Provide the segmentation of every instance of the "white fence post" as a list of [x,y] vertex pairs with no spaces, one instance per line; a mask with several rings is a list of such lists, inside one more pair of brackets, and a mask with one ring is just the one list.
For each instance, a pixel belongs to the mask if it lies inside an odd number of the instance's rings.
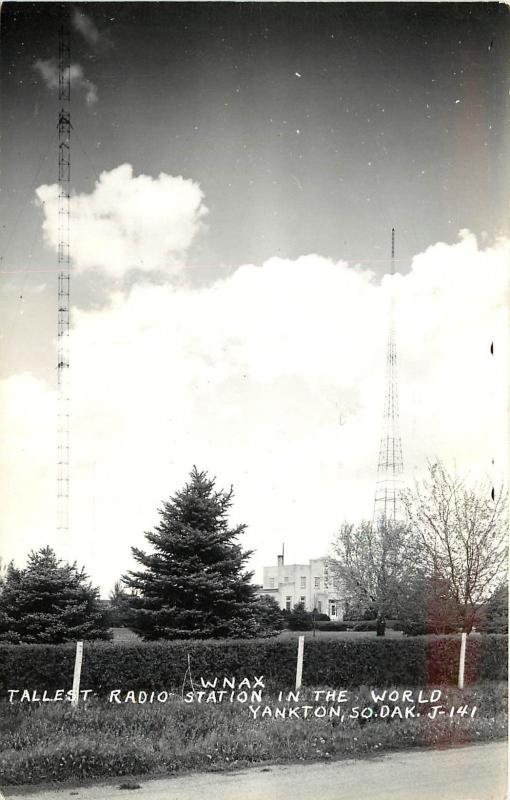
[[298,639],[298,650],[297,661],[296,676],[295,689],[297,690],[301,687],[302,677],[303,662],[304,646],[304,636],[300,635]]
[[80,685],[81,672],[83,652],[83,641],[78,641],[76,645],[76,650],[73,683],[72,696],[71,705],[75,707],[78,705]]
[[458,680],[458,688],[463,689],[464,687],[465,656],[466,650],[466,643],[467,635],[465,631],[461,635],[461,645],[459,665]]

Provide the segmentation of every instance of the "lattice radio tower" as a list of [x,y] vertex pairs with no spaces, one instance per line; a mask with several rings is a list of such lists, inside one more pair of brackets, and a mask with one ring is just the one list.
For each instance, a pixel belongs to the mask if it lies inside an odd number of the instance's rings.
[[70,309],[70,184],[71,160],[70,139],[71,135],[70,102],[70,36],[68,23],[65,19],[59,30],[59,78],[58,93],[59,105],[58,128],[58,307],[57,358],[58,412],[57,431],[57,530],[61,535],[69,531],[69,487],[70,431],[69,349]]
[[[383,430],[380,445],[378,467],[378,476],[375,495],[373,519],[373,526],[378,525],[381,520],[389,520],[393,521],[403,519],[404,515],[404,509],[402,501],[402,481],[403,465],[402,448],[399,421],[397,359],[393,286],[390,302],[386,371],[386,389],[383,418]],[[395,274],[395,230],[393,227],[391,243],[391,276]]]

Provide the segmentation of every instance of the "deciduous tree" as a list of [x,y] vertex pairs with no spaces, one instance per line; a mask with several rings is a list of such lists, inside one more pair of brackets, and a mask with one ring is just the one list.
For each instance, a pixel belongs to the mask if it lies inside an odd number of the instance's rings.
[[402,623],[404,633],[416,635],[428,633],[441,634],[451,633],[457,631],[461,625],[461,610],[448,580],[436,575],[423,574],[417,575],[407,588],[399,608],[398,616]]
[[488,481],[470,485],[455,474],[450,474],[440,461],[429,466],[428,477],[405,495],[405,502],[413,535],[420,546],[422,563],[427,573],[443,580],[451,587],[452,594],[460,610],[463,629],[469,632],[476,621],[480,609],[503,579],[507,568],[507,540],[508,536],[506,494],[502,488],[495,491]]
[[343,595],[349,603],[361,609],[372,608],[377,616],[378,624],[377,631],[378,635],[384,635],[385,631],[386,619],[397,614],[399,606],[405,595],[406,588],[418,573],[417,553],[407,525],[386,520],[381,520],[378,526],[373,526],[368,520],[356,526],[348,523],[343,524],[332,545],[333,557],[330,561],[330,574],[339,594]]

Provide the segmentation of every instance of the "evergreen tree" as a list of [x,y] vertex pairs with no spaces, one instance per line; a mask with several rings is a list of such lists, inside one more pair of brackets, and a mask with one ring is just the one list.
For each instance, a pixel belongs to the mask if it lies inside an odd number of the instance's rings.
[[283,612],[275,598],[268,595],[263,595],[258,598],[257,605],[257,610],[259,626],[259,636],[270,636],[275,635],[281,632],[285,625]]
[[4,561],[0,555],[0,593],[2,589],[4,584],[7,571],[8,567]]
[[480,615],[481,629],[491,633],[495,633],[508,634],[508,584],[505,580],[494,592],[485,607],[481,611]]
[[114,627],[121,627],[130,626],[131,611],[130,606],[130,596],[126,591],[122,581],[117,581],[114,585],[109,597],[109,614],[110,624]]
[[29,554],[26,569],[17,569],[13,564],[9,565],[0,595],[0,641],[15,643],[56,643],[87,639],[103,639],[111,638],[106,628],[107,616],[99,601],[99,591],[91,585],[83,569],[60,561],[49,546]]
[[299,631],[306,631],[312,629],[314,620],[312,613],[305,610],[304,604],[302,602],[295,604],[287,619],[288,626],[290,630]]
[[236,539],[245,531],[245,524],[230,529],[227,516],[232,503],[233,489],[227,492],[215,490],[215,481],[194,467],[187,485],[161,507],[159,525],[144,535],[155,552],[147,553],[137,548],[132,548],[133,557],[144,569],[140,571],[130,571],[122,581],[135,592],[130,602],[133,610],[131,628],[146,639],[236,638],[243,638],[271,634],[278,631],[267,629],[256,586],[251,583],[252,573],[244,569],[251,552],[243,551]]

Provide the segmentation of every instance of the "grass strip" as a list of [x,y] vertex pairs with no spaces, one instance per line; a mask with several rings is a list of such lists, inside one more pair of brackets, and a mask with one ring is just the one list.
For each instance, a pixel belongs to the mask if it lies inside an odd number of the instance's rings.
[[[450,686],[441,687],[448,706],[477,708],[475,716],[457,714],[430,719],[427,714],[431,704],[420,704],[420,717],[402,719],[398,716],[363,718],[295,718],[254,717],[247,706],[235,703],[205,704],[186,704],[177,698],[163,705],[117,705],[94,699],[75,709],[66,704],[1,704],[0,733],[0,779],[3,786],[73,781],[147,774],[166,775],[189,771],[226,770],[255,764],[342,759],[398,749],[417,747],[437,748],[505,738],[507,733],[506,683],[487,683],[460,691]],[[347,708],[377,708],[366,686],[349,693]],[[279,702],[276,695],[264,697],[263,706],[296,706]],[[314,689],[302,692],[299,705],[310,702]],[[400,702],[386,703],[392,709],[410,704]]]

